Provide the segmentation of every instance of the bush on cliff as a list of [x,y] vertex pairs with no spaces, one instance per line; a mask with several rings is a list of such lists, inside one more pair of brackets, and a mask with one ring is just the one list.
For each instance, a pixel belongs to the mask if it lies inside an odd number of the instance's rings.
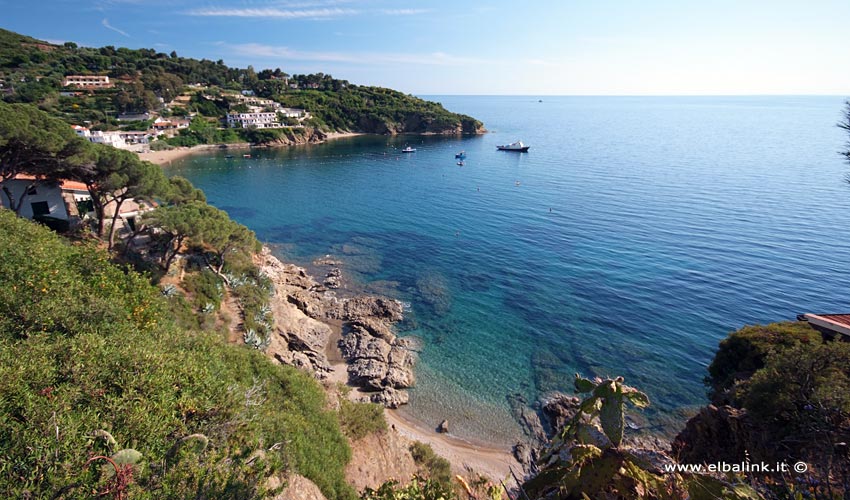
[[805,322],[785,322],[766,325],[746,326],[731,334],[721,342],[718,350],[708,370],[710,375],[705,380],[709,388],[711,400],[717,404],[740,402],[741,390],[735,385],[746,381],[757,371],[763,367],[768,356],[772,353],[799,344],[819,344],[822,336]]
[[[704,410],[690,421],[686,430],[677,439],[675,445],[689,461],[713,462],[722,459],[728,461],[807,463],[808,471],[804,474],[794,474],[795,481],[805,483],[804,489],[814,498],[840,498],[850,489],[850,383],[850,343],[826,340],[806,323],[786,322],[760,326],[749,326],[733,333],[723,341],[710,369],[709,381],[713,390],[715,403],[730,405],[725,408]],[[770,480],[755,479],[770,498],[795,498],[801,484],[787,483],[788,475],[774,474]]]
[[[19,218],[7,210],[0,210],[0,361],[0,495],[5,498],[86,498],[120,486],[115,477],[128,478],[126,471],[110,477],[99,465],[86,463],[93,456],[133,457],[132,480],[126,490],[127,498],[247,498],[262,495],[269,476],[291,468],[315,482],[329,499],[354,499],[354,491],[345,483],[343,469],[351,454],[334,415],[325,409],[324,393],[313,379],[291,368],[276,366],[255,350],[226,346],[214,334],[181,332],[171,323],[163,296],[144,277],[111,264],[105,253],[87,245],[69,244],[45,228]],[[124,447],[136,452],[116,453]]]

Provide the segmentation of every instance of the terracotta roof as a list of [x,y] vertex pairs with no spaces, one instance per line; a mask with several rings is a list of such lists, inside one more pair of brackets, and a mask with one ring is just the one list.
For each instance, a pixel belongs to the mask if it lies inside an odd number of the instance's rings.
[[[58,180],[59,183],[63,189],[70,190],[87,191],[88,189],[85,183],[77,181],[69,180]],[[35,176],[24,174],[19,174],[14,177],[15,180],[36,180]]]
[[845,335],[850,336],[850,314],[817,314],[807,313],[800,316],[805,320],[815,327],[819,327],[827,330]]
[[826,320],[846,327],[850,327],[850,314],[819,314],[820,317]]

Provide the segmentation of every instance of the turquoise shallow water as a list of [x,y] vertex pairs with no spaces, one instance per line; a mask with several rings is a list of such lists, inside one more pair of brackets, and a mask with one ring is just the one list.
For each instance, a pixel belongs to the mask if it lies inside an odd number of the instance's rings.
[[[547,390],[570,390],[572,374],[626,376],[626,381],[647,391],[653,401],[644,425],[668,433],[681,424],[684,412],[705,401],[702,379],[720,339],[741,325],[791,319],[802,311],[846,311],[850,306],[850,188],[843,180],[848,167],[837,153],[846,139],[835,125],[842,111],[841,97],[703,97],[695,98],[557,97],[438,97],[447,108],[480,118],[491,132],[477,138],[372,137],[338,140],[325,145],[256,151],[253,159],[225,159],[221,152],[177,162],[168,171],[185,176],[206,192],[209,200],[277,247],[282,256],[303,264],[328,252],[340,256],[357,281],[411,303],[403,333],[421,336],[425,343],[408,413],[434,425],[447,415],[459,435],[508,442],[518,434],[505,396],[519,393],[531,401]],[[527,154],[496,152],[495,145],[519,139],[532,146]],[[467,150],[466,166],[455,165],[454,152]],[[398,152],[408,142],[418,149],[413,155]]]

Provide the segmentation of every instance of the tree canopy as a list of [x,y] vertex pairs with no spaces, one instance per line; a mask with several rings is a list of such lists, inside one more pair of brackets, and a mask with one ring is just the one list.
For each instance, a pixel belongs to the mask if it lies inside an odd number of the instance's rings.
[[[70,168],[91,160],[91,149],[89,143],[78,137],[66,123],[28,105],[18,104],[7,104],[0,102],[0,182],[12,179],[21,174],[28,174],[38,179],[58,179]],[[19,211],[22,200],[14,200],[11,190],[4,186],[3,191],[7,198],[11,209]]]

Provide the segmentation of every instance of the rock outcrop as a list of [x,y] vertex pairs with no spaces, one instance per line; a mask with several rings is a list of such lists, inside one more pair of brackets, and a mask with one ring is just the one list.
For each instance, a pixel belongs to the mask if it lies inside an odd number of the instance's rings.
[[743,457],[757,453],[752,437],[752,429],[747,411],[729,406],[720,406],[708,405],[688,421],[685,428],[675,439],[672,445],[672,453],[681,463],[700,463],[706,461],[715,461],[738,462]]
[[560,432],[568,421],[574,417],[578,411],[581,401],[578,397],[572,396],[558,392],[553,392],[541,398],[540,403],[543,424],[545,432],[550,438]]
[[[396,337],[391,328],[392,324],[403,319],[403,307],[400,302],[382,297],[362,295],[340,299],[329,288],[328,278],[333,277],[337,284],[343,275],[337,266],[329,272],[323,284],[318,283],[303,268],[278,261],[266,247],[258,259],[261,270],[270,277],[275,286],[275,299],[272,306],[276,321],[276,331],[267,352],[278,361],[310,371],[319,379],[327,378],[333,369],[328,358],[328,350],[338,348],[347,365],[349,383],[362,389],[365,393],[361,398],[393,409],[408,402],[408,394],[403,390],[414,385],[415,341]],[[342,263],[328,256],[321,260],[322,264],[338,266]],[[337,346],[332,344],[335,326],[342,336]]]
[[[374,317],[352,320],[348,325],[339,344],[343,357],[349,361],[348,370],[350,383],[362,387],[367,391],[382,393],[369,395],[368,400],[393,408],[407,402],[407,395],[401,396],[398,390],[410,387],[414,384],[413,366],[414,362],[414,355],[407,347],[406,343],[396,337],[390,330],[386,323]],[[371,307],[366,308],[371,311]]]
[[305,477],[297,474],[289,474],[282,483],[277,477],[269,481],[269,488],[276,488],[285,483],[285,485],[280,493],[274,497],[274,500],[327,500],[317,485]]

